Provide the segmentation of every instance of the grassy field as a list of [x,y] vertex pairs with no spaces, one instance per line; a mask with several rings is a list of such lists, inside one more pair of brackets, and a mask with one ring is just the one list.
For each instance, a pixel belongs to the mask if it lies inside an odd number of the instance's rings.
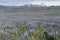
[[[60,7],[58,6],[57,7],[41,7],[41,8],[37,8],[37,9],[18,10],[17,12],[16,10],[13,9],[10,9],[9,7],[7,9],[5,9],[4,8],[0,10],[0,40],[53,40],[53,37],[51,38],[48,36],[46,38],[44,38],[44,33],[46,28],[47,29],[48,27],[51,27],[47,25],[44,25],[46,21],[46,22],[49,23],[49,22],[51,23],[52,21],[54,23],[56,22],[56,23],[59,23],[60,24]],[[31,28],[29,24],[27,28],[26,23],[19,23],[23,21],[30,21],[31,20],[31,22],[34,22],[35,19],[36,21],[39,20],[39,23],[41,19],[43,21],[43,26],[41,26],[41,24],[37,24],[37,25],[35,25],[34,27]],[[60,34],[57,35],[57,40],[60,40]],[[56,29],[59,26],[60,29],[60,26],[58,25],[56,26]],[[11,25],[14,25],[14,26],[11,26]],[[1,29],[3,29],[1,30]],[[59,30],[57,29],[57,30]],[[33,20],[33,21],[32,20]],[[55,26],[54,26],[55,27]],[[54,29],[53,29],[54,30]],[[60,31],[59,31],[60,32]]]
[[[37,24],[35,27],[31,28],[28,27],[28,29],[24,23],[23,22],[23,26],[19,21],[18,23],[17,21],[16,26],[13,27],[9,26],[4,27],[4,32],[6,32],[1,34],[0,32],[0,40],[48,40],[47,38],[44,38],[44,32],[46,28],[48,28],[47,24],[45,27],[41,27],[41,26]],[[57,40],[60,40],[60,34],[58,35],[57,36]],[[53,39],[49,38],[49,40],[51,40]]]

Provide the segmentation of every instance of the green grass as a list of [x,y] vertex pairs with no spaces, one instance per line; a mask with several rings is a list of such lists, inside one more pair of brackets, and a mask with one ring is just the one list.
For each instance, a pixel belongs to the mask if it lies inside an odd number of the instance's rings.
[[57,36],[58,40],[60,40],[60,34]]
[[4,39],[6,35],[4,34],[0,34],[0,40],[4,40]]
[[59,16],[60,14],[60,13],[49,13],[44,15],[48,16]]
[[14,27],[6,26],[4,29],[12,30],[13,28]]
[[[35,31],[36,32],[31,32],[33,33],[29,32],[28,34],[28,38],[24,39],[25,40],[45,40],[43,36],[44,35],[43,32],[44,34],[44,29],[48,27],[47,26],[44,28],[39,25],[33,28],[26,28],[24,25],[26,24],[23,25],[19,22],[17,22],[15,27],[12,27],[8,26],[4,28],[4,30],[8,29],[6,30],[11,30],[15,29],[17,32],[18,33],[10,32],[9,33],[9,34],[10,35],[0,34],[0,39],[4,39],[6,36],[8,39],[8,36],[10,37],[9,38],[8,40],[21,40],[20,39],[21,34],[25,33],[26,31],[31,30],[31,29]],[[58,36],[58,40],[60,40],[60,33]],[[14,35],[14,36],[13,37],[13,35]]]
[[36,30],[35,31],[35,33],[29,33],[30,39],[33,40],[43,40],[44,38],[43,39],[43,34],[44,30],[40,27],[40,28],[37,27],[32,29]]

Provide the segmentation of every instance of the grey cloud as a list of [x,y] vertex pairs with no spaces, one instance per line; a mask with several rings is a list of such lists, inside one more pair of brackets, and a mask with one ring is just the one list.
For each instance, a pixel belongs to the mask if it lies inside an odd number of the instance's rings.
[[8,0],[0,0],[0,3],[6,2]]
[[60,0],[32,0],[35,1],[60,1]]

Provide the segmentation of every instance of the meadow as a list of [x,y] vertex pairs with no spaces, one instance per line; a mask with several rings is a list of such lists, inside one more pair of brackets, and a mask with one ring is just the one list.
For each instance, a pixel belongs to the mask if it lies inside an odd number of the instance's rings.
[[14,9],[10,7],[7,7],[3,8],[5,7],[1,8],[0,9],[0,40],[60,40],[60,7],[59,6],[51,7],[53,6],[49,7],[43,7],[31,9],[21,9],[23,10],[18,9]]

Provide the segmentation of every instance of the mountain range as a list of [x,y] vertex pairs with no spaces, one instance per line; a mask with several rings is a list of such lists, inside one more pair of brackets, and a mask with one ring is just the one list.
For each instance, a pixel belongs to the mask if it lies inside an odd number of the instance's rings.
[[36,4],[31,3],[33,4],[26,4],[18,6],[8,6],[0,5],[0,10],[8,11],[13,12],[21,11],[26,10],[36,10],[49,9],[54,9],[58,8],[58,10],[60,6],[56,6],[50,5],[52,6],[46,6],[46,4],[42,3],[40,5]]

